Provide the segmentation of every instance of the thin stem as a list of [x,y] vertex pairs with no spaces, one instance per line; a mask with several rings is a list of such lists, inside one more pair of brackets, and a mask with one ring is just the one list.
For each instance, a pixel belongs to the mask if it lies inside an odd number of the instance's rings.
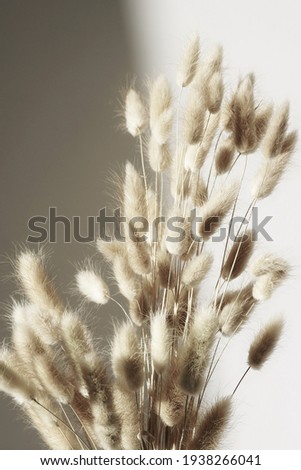
[[132,322],[132,320],[124,308],[117,300],[110,296],[109,295],[109,299],[113,301],[113,302],[119,306],[129,320]]
[[34,398],[32,398],[33,403],[34,402],[51,415],[53,416],[53,418],[62,424],[74,434],[88,450],[90,450],[89,446],[86,443],[72,428],[60,418],[57,416],[50,410],[43,405],[37,400]]
[[94,448],[96,450],[97,450],[97,446],[95,445],[94,441],[86,427],[80,418],[78,414],[71,404],[69,404],[70,409],[71,409],[74,414],[85,432],[86,435],[88,439]]
[[[65,410],[61,403],[59,403],[61,409],[69,425],[73,430],[74,432],[74,428],[68,416],[68,415]],[[82,449],[84,450],[84,448],[78,437],[76,437]]]
[[250,366],[249,366],[244,373],[237,384],[232,394],[232,398],[233,397],[243,380],[244,379],[251,368]]
[[147,185],[146,172],[145,168],[144,155],[143,146],[142,137],[140,133],[139,138],[140,153],[141,159],[141,163],[143,174],[144,183],[145,189],[145,197],[147,197]]

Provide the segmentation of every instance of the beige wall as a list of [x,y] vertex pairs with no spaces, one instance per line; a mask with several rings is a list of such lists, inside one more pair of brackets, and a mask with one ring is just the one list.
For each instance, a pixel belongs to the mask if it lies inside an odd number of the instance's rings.
[[[26,0],[2,0],[0,8],[0,43],[1,69],[0,80],[1,152],[0,217],[1,221],[0,240],[1,311],[0,324],[0,337],[8,337],[9,329],[4,316],[10,301],[10,296],[15,289],[14,282],[5,278],[13,271],[7,261],[7,256],[13,256],[15,252],[14,244],[23,244],[28,234],[27,221],[33,215],[47,215],[49,206],[57,206],[59,212],[67,216],[78,216],[96,215],[98,211],[109,199],[108,194],[111,189],[107,179],[110,171],[117,168],[126,158],[132,158],[132,141],[118,130],[119,120],[115,115],[118,108],[118,92],[126,81],[131,69],[119,0]],[[0,448],[5,449],[39,448],[40,444],[36,436],[21,419],[12,402],[0,394]],[[75,263],[94,253],[94,249],[86,244],[71,243],[67,245],[62,243],[62,230],[58,242],[50,247],[53,252],[52,260],[59,285],[63,292],[69,294]],[[110,306],[105,312],[90,311],[89,322],[93,324],[93,317],[102,315],[109,320],[102,323],[112,325],[107,316],[117,311]]]

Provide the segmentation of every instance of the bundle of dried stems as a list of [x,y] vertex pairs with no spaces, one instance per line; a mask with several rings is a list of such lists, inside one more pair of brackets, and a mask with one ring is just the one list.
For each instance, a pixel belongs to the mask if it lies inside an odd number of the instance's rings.
[[[180,61],[176,78],[179,94],[175,107],[168,79],[161,75],[150,84],[148,106],[133,87],[126,94],[124,113],[126,130],[138,141],[141,158],[141,171],[127,161],[119,198],[127,221],[120,229],[125,240],[97,241],[97,248],[111,268],[123,300],[120,304],[111,294],[99,272],[91,263],[76,273],[76,286],[86,300],[101,305],[116,301],[126,318],[116,327],[111,349],[111,364],[97,349],[91,333],[78,313],[66,308],[46,270],[44,253],[24,250],[17,257],[15,265],[16,275],[23,289],[24,298],[11,306],[12,335],[10,347],[3,346],[0,356],[0,389],[12,396],[51,449],[217,449],[231,418],[232,395],[222,397],[210,404],[210,397],[204,398],[208,385],[224,350],[222,339],[226,337],[226,347],[245,324],[256,306],[270,295],[288,273],[287,262],[269,253],[252,260],[256,235],[246,224],[241,224],[232,241],[230,234],[233,227],[228,217],[235,215],[248,160],[257,151],[261,152],[261,166],[252,186],[250,200],[245,216],[249,223],[251,210],[259,201],[272,193],[288,164],[296,143],[296,132],[288,132],[289,109],[287,104],[274,108],[255,97],[253,73],[240,79],[234,92],[224,98],[222,47],[217,47],[204,57],[200,52],[199,39],[196,35],[189,42]],[[260,368],[276,346],[282,329],[282,320],[276,319],[264,326],[255,338],[246,357],[247,371]],[[227,230],[221,258],[215,260],[207,245],[223,223]],[[218,266],[217,279],[206,288],[206,302],[200,292],[200,287],[213,265]],[[243,169],[237,182],[232,180],[243,159]],[[152,224],[160,217],[174,222]],[[142,230],[140,221],[149,222]]]

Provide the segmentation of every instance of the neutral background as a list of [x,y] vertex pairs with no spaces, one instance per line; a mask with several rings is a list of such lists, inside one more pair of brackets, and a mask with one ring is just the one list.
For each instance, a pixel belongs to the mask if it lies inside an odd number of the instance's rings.
[[[204,49],[219,41],[225,48],[225,73],[230,80],[250,71],[256,72],[258,87],[263,96],[279,101],[288,98],[291,103],[292,127],[299,127],[301,120],[301,69],[298,51],[301,38],[299,5],[296,1],[187,0],[26,0],[0,0],[0,42],[1,66],[0,108],[1,124],[0,245],[1,304],[0,335],[7,338],[9,331],[5,317],[15,285],[9,276],[12,270],[8,258],[14,255],[16,245],[24,243],[28,234],[27,221],[33,215],[47,215],[49,206],[56,206],[59,213],[71,217],[93,215],[110,200],[110,172],[119,168],[124,160],[135,158],[136,148],[134,142],[119,130],[118,106],[119,91],[135,74],[142,80],[163,71],[172,80],[181,48],[191,33],[199,31]],[[301,449],[300,365],[301,349],[301,323],[299,293],[301,276],[299,191],[301,178],[301,168],[298,154],[278,191],[262,207],[262,211],[273,216],[270,228],[274,242],[267,248],[288,258],[293,267],[291,278],[258,313],[258,323],[275,313],[286,312],[286,333],[279,350],[261,373],[249,375],[236,398],[233,430],[229,434],[223,446],[234,449]],[[20,418],[11,401],[0,395],[0,449],[29,449],[42,448],[36,435]],[[59,285],[73,304],[76,300],[71,294],[75,263],[94,253],[93,248],[84,244],[63,244],[61,231],[57,243],[50,247]],[[229,392],[235,380],[244,369],[244,357],[247,345],[256,328],[253,323],[234,343],[218,375],[215,386],[221,394]],[[89,317],[102,316],[100,334],[109,334],[112,330],[110,318],[117,311],[110,306],[110,311],[90,311]]]

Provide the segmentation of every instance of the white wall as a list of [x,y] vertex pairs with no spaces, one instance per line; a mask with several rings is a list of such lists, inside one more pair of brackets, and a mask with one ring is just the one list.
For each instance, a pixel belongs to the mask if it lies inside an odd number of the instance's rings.
[[[204,48],[219,41],[224,46],[226,76],[231,80],[239,75],[252,71],[256,72],[258,93],[277,102],[287,98],[291,103],[291,127],[298,128],[301,121],[301,71],[299,50],[301,39],[300,16],[300,4],[294,0],[280,1],[255,0],[251,1],[230,0],[126,0],[123,3],[129,37],[138,75],[143,81],[146,75],[154,76],[163,71],[172,79],[178,58],[187,37],[193,32],[199,31]],[[286,284],[277,291],[272,299],[261,307],[244,332],[235,339],[218,373],[214,389],[221,394],[231,392],[236,379],[245,368],[245,359],[249,342],[260,323],[279,312],[283,312],[286,318],[286,328],[285,335],[278,350],[260,373],[250,373],[237,394],[232,428],[224,444],[225,448],[238,449],[301,449],[301,408],[300,404],[301,382],[300,372],[301,344],[301,316],[299,310],[299,293],[301,276],[300,235],[300,210],[299,193],[301,174],[298,151],[291,168],[277,191],[260,206],[261,212],[274,216],[269,228],[274,241],[270,243],[261,243],[262,248],[284,255],[292,264],[292,274]]]

